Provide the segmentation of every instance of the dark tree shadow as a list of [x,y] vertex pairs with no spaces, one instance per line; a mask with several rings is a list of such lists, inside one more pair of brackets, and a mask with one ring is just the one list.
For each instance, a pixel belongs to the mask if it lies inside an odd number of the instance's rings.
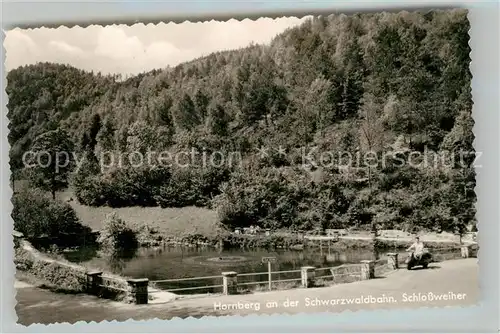
[[62,252],[65,259],[71,262],[75,262],[76,263],[89,261],[96,257],[97,257],[99,248],[97,244],[90,244],[92,245],[87,245],[66,251]]
[[423,270],[431,270],[440,269],[441,267],[442,266],[435,265],[431,265],[433,264],[429,265],[427,268],[421,267],[423,266],[414,267],[411,269],[412,271]]

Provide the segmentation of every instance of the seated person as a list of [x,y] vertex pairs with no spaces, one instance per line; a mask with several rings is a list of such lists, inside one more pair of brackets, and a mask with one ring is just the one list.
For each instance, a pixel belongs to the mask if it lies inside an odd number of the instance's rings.
[[409,251],[413,249],[413,253],[414,257],[418,260],[420,260],[422,255],[424,251],[424,246],[423,241],[422,243],[417,235],[416,240],[406,251]]

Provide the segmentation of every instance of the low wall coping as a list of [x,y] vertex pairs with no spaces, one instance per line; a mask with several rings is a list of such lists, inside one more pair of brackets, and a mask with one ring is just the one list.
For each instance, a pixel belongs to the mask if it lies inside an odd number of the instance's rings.
[[101,271],[90,271],[86,273],[87,275],[92,276],[96,276],[101,275],[104,273]]
[[305,266],[300,268],[303,270],[315,270],[316,268],[312,266]]

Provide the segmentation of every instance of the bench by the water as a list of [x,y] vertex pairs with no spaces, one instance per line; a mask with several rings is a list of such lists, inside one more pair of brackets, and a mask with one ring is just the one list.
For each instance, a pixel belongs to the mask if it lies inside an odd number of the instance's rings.
[[263,234],[267,236],[269,236],[271,234],[271,230],[267,228],[268,229],[263,229],[258,226],[250,226],[252,227],[236,228],[235,228],[233,233],[236,234],[255,235],[259,235]]

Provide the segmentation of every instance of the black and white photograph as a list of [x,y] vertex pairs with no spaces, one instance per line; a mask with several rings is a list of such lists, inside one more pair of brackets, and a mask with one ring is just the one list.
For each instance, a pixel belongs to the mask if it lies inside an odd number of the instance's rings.
[[7,29],[4,38],[10,175],[17,319],[19,325],[160,319],[258,314],[289,314],[389,309],[463,307],[479,303],[478,233],[476,211],[476,178],[481,169],[481,153],[474,149],[473,123],[468,10],[459,8],[410,11],[384,11],[218,21],[122,25],[101,25]]

